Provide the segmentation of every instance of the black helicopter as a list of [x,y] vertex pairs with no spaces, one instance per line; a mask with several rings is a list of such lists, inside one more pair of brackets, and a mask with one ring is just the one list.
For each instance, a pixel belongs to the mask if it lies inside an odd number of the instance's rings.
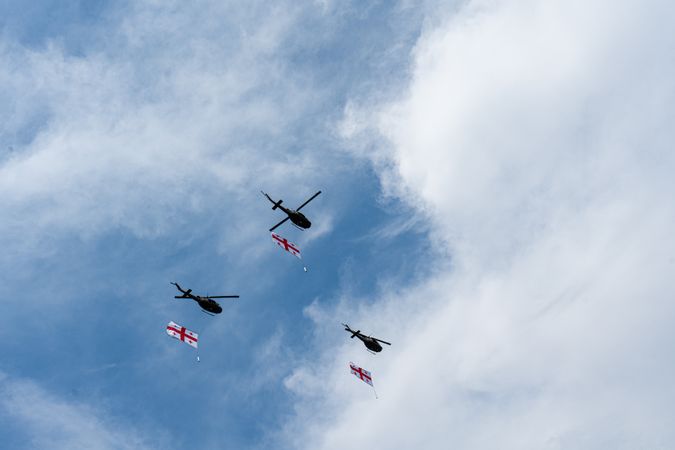
[[321,191],[319,191],[312,196],[295,210],[281,206],[283,199],[276,202],[265,192],[261,191],[262,193],[273,205],[272,209],[274,210],[278,208],[287,214],[287,217],[274,226],[269,230],[270,232],[274,230],[285,222],[290,219],[293,224],[302,229],[306,229],[311,227],[311,222],[301,213],[298,211],[301,209],[321,193]]
[[192,289],[184,290],[175,282],[171,282],[183,295],[173,297],[177,299],[186,298],[196,301],[205,313],[212,315],[218,314],[222,312],[222,308],[213,298],[239,298],[239,295],[217,296],[199,296],[191,294]]
[[355,331],[351,329],[348,325],[343,323],[342,325],[345,327],[345,331],[352,333],[351,338],[358,337],[364,344],[367,348],[373,352],[380,352],[382,349],[381,343],[388,345],[392,345],[390,343],[370,336],[366,336],[360,333],[360,330]]

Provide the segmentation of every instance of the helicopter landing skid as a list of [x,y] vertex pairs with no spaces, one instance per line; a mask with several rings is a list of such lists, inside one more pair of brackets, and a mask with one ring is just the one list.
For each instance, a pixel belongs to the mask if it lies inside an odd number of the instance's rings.
[[202,309],[201,311],[206,314],[211,316],[215,316],[215,314],[214,314]]

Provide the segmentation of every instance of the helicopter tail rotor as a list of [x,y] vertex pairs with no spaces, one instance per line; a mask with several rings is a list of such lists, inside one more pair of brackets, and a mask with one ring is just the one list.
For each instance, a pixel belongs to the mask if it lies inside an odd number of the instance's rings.
[[272,208],[272,210],[276,210],[282,203],[284,201],[280,199],[278,202],[275,202]]

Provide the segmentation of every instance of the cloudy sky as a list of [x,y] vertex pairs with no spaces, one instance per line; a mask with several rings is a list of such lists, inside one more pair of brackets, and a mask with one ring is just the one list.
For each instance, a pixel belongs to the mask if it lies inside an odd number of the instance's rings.
[[[165,448],[398,449],[666,449],[675,448],[675,240],[675,30],[675,6],[664,0],[485,0],[249,2],[213,1],[9,1],[0,2],[0,278],[3,293],[0,320],[0,437],[3,447],[21,449],[161,449]],[[272,244],[267,229],[282,217],[258,192],[263,189],[293,207],[321,188],[324,193],[305,209],[314,226],[303,232],[285,224],[278,232],[300,245],[307,268]],[[201,293],[242,295],[215,318],[204,315],[192,302],[173,300],[172,280]],[[170,319],[200,333],[200,363],[193,349],[168,337],[163,330]],[[393,343],[375,356],[341,330],[340,321]],[[378,397],[348,371],[349,360],[372,372]]]

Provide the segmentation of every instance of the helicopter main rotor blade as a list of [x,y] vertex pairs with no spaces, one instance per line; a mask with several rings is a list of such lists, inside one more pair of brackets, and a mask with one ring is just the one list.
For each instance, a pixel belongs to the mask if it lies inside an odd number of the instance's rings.
[[373,338],[374,340],[387,345],[391,345],[391,343],[375,338]]
[[238,298],[241,296],[237,295],[227,295],[225,296],[207,296],[202,298],[206,298],[209,299],[220,298]]
[[288,216],[274,226],[269,230],[271,232],[291,218]]
[[321,191],[319,191],[316,193],[301,205],[295,210],[298,211],[306,205],[321,193]]

